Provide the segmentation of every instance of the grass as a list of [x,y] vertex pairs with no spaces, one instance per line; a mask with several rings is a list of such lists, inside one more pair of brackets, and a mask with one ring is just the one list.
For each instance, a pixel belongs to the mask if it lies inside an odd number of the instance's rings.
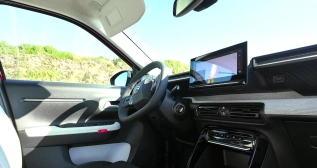
[[27,71],[27,72],[25,76],[25,78],[31,80],[35,80],[42,79],[44,81],[57,81],[59,76],[61,73],[59,71],[52,69],[36,69],[38,70],[31,71]]

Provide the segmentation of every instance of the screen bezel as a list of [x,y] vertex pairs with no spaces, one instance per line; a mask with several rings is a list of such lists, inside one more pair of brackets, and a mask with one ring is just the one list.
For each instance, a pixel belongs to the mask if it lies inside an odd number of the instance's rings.
[[216,51],[191,59],[190,66],[190,74],[189,74],[191,77],[192,66],[192,62],[194,61],[198,61],[202,60],[206,61],[212,59],[224,56],[235,51],[241,50],[241,55],[240,59],[241,67],[241,71],[242,72],[237,75],[233,75],[231,81],[213,83],[207,84],[196,84],[190,83],[190,78],[189,81],[189,85],[190,89],[202,88],[209,87],[217,86],[232,85],[242,85],[246,84],[247,76],[247,42],[245,42],[232,46]]

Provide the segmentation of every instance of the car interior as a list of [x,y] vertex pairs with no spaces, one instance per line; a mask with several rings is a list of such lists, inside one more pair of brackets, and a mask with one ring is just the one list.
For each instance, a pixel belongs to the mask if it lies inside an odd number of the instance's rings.
[[[197,55],[186,61],[190,63],[190,70],[173,75],[162,61],[154,60],[144,65],[136,60],[131,53],[123,50],[112,38],[136,23],[141,19],[146,9],[144,0],[127,1],[123,0],[0,0],[0,4],[32,11],[62,19],[79,26],[91,34],[132,67],[132,70],[124,70],[117,73],[110,79],[111,85],[92,85],[76,83],[6,79],[6,73],[1,64],[0,117],[0,168],[155,168],[304,168],[317,167],[317,96],[317,45],[311,45],[254,57],[248,61],[248,50],[252,44],[245,40],[202,55]],[[211,10],[218,0],[176,0],[169,13],[176,19],[181,19],[192,13],[202,14],[206,10]],[[125,86],[117,86],[117,84],[123,80]]]

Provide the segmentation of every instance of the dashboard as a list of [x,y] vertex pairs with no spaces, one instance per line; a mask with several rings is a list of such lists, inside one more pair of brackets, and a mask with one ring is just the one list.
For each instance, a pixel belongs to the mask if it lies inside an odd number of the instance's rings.
[[[222,66],[218,63],[207,65],[203,62],[204,66],[197,67],[197,63],[193,63],[191,66],[191,72],[180,73],[182,74],[171,75],[169,78],[169,89],[172,89],[175,85],[179,85],[181,89],[181,96],[185,97],[190,96],[200,96],[221,95],[236,94],[259,93],[293,92],[295,92],[303,96],[313,96],[317,95],[317,79],[314,77],[317,76],[317,67],[315,66],[317,63],[317,45],[304,47],[280,52],[261,56],[253,57],[250,62],[242,67],[245,71],[238,81],[245,81],[245,83],[225,85],[230,80],[234,80],[236,73],[235,67],[229,67],[237,62]],[[215,60],[214,58],[218,56],[217,60],[222,60],[222,62],[226,63],[226,52],[234,51],[237,47],[236,44],[233,48],[229,47],[200,57],[194,58],[190,61],[192,62],[198,59],[202,60]],[[207,73],[203,74],[200,68],[210,72],[213,66],[215,65],[224,69],[234,69],[232,70],[225,70],[226,73],[219,72],[218,68],[218,77],[208,78],[209,74]],[[194,78],[192,72],[195,71],[203,78]],[[225,80],[220,77],[226,74]],[[207,84],[212,78],[213,82]],[[243,55],[244,59],[247,58],[247,55]],[[241,43],[245,45],[247,43]]]
[[[309,46],[253,58],[247,66],[247,42],[238,44],[191,59],[191,66],[190,73],[177,75],[181,79],[176,81],[175,76],[171,77],[169,84],[171,86],[179,85],[181,89],[180,94],[183,98],[189,101],[191,110],[195,111],[194,116],[196,118],[254,123],[265,123],[265,114],[286,115],[298,115],[302,116],[317,115],[316,107],[317,91],[317,45]],[[238,108],[239,113],[235,112],[232,108]],[[220,110],[225,107],[225,111]]]
[[188,101],[193,120],[206,120],[226,122],[235,122],[253,124],[266,124],[268,115],[293,116],[317,116],[317,103],[316,105],[317,98],[317,45],[314,45],[252,58],[248,66],[246,62],[247,58],[247,41],[227,48],[216,51],[191,59],[191,68],[190,72],[176,75],[170,77],[168,87],[170,90],[177,85],[180,87],[179,96]]
[[[225,153],[225,148],[238,149],[243,149],[244,146],[235,145],[243,142],[231,137],[241,134],[246,137],[254,137],[258,142],[261,137],[266,144],[267,155],[273,160],[260,159],[263,163],[270,162],[270,167],[317,167],[317,162],[309,156],[317,155],[317,133],[315,129],[317,124],[317,45],[309,46],[255,57],[247,64],[247,43],[245,42],[191,59],[191,67],[190,72],[169,76],[168,95],[177,85],[179,89],[177,101],[181,101],[186,109],[183,118],[174,114],[177,118],[162,118],[155,116],[156,122],[171,129],[173,122],[177,127],[173,135],[178,141],[189,144],[196,144],[197,139],[192,139],[188,137],[204,137],[204,141],[225,147],[220,149],[204,146],[204,149],[210,148],[210,152],[219,150],[218,154]],[[242,154],[238,152],[232,156],[244,156],[246,165],[253,154]],[[181,126],[192,125],[193,130],[186,129],[185,134]],[[233,157],[223,155],[225,160]],[[162,113],[168,110],[162,109]],[[210,154],[209,159],[214,154]],[[192,162],[196,164],[197,160]]]

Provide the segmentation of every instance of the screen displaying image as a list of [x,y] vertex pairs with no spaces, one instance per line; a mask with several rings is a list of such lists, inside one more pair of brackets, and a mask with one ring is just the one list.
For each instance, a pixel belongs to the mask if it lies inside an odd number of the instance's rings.
[[208,60],[198,61],[192,61],[191,64],[191,74],[190,83],[199,82],[202,84],[209,84],[230,81],[233,76],[238,75],[238,52],[234,52],[223,56]]

